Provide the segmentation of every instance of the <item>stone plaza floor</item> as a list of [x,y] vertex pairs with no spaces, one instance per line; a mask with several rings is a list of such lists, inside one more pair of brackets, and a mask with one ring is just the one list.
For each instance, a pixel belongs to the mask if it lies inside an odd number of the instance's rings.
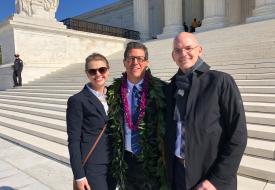
[[[21,146],[0,138],[0,190],[72,190],[72,172],[70,166],[63,164],[32,151]],[[275,190],[275,184],[240,176],[238,176],[238,190]]]
[[72,189],[72,172],[70,167],[68,166],[46,157],[33,152],[20,146],[0,138],[0,190],[68,190]]

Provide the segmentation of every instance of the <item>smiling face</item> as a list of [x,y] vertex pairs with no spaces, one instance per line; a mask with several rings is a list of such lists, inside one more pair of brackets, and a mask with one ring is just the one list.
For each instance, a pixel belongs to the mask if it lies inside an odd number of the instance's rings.
[[107,80],[109,75],[109,71],[108,66],[105,61],[101,60],[93,60],[89,62],[88,61],[87,69],[86,73],[91,85],[92,89],[93,89],[99,92],[103,93],[105,86]]
[[202,55],[202,48],[198,43],[198,42],[194,36],[193,34],[182,32],[174,39],[172,57],[173,59],[179,67],[183,72],[187,70],[193,66],[201,55]]
[[128,53],[126,58],[124,60],[124,65],[126,69],[127,77],[129,81],[135,84],[139,82],[144,76],[146,69],[148,66],[148,60],[146,60],[145,55],[145,51],[142,49],[131,49]]

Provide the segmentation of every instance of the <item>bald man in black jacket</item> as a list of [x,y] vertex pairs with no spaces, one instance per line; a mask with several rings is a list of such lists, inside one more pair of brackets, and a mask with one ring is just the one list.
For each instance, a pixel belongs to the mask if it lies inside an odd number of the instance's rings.
[[169,180],[173,190],[237,190],[237,171],[247,143],[247,134],[245,114],[243,104],[239,90],[233,78],[228,74],[218,71],[210,70],[210,66],[205,63],[200,57],[202,54],[202,48],[193,34],[184,32],[176,36],[174,40],[172,56],[179,68],[177,73],[172,77],[171,82],[168,86],[166,94],[167,98],[167,124],[165,143],[166,141],[166,157]]

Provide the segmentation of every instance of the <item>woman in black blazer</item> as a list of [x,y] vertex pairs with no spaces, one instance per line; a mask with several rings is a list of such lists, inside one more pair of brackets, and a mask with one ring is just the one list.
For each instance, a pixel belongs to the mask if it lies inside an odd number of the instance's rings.
[[110,146],[107,132],[105,132],[96,147],[91,157],[89,158],[84,167],[82,167],[81,162],[86,156],[94,143],[98,135],[101,131],[107,121],[107,113],[108,107],[105,96],[106,92],[105,84],[109,74],[109,64],[107,60],[102,54],[94,53],[86,58],[85,69],[89,81],[80,92],[72,96],[68,99],[66,120],[67,120],[68,145],[70,156],[70,161],[74,177],[76,187],[80,190],[109,190],[114,188],[108,188],[109,176],[108,171],[110,160]]

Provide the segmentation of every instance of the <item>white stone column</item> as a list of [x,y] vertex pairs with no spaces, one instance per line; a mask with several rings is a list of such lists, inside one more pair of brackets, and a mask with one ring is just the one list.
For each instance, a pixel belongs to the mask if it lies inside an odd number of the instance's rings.
[[203,17],[203,4],[202,0],[184,0],[185,2],[185,7],[182,7],[186,10],[182,12],[185,12],[184,20],[188,26],[190,28],[193,19],[196,18],[197,21],[202,21]]
[[255,1],[253,0],[244,0],[240,2],[242,3],[241,4],[242,10],[241,8],[242,17],[241,19],[242,23],[246,23],[247,18],[252,16],[252,11],[254,10],[255,6]]
[[228,24],[231,26],[235,25],[239,25],[241,22],[241,15],[242,17],[241,13],[242,9],[241,11],[242,6],[241,5],[241,1],[239,0],[226,0],[226,15],[228,19]]
[[213,29],[226,27],[228,24],[228,20],[226,16],[225,5],[225,0],[204,0],[204,18],[202,22],[202,26],[198,28],[196,28],[196,31],[202,31],[209,30]]
[[134,13],[134,28],[135,30],[140,32],[140,36],[141,40],[145,40],[150,39],[149,34],[149,4],[148,0],[135,0],[133,1]]
[[163,31],[164,32],[160,35],[158,35],[158,38],[164,38],[173,37],[183,30],[182,9],[182,0],[164,0],[165,24]]
[[260,20],[274,19],[275,17],[275,0],[255,0],[255,9],[253,10],[252,17],[248,18],[247,19],[248,24],[249,22],[262,21]]

